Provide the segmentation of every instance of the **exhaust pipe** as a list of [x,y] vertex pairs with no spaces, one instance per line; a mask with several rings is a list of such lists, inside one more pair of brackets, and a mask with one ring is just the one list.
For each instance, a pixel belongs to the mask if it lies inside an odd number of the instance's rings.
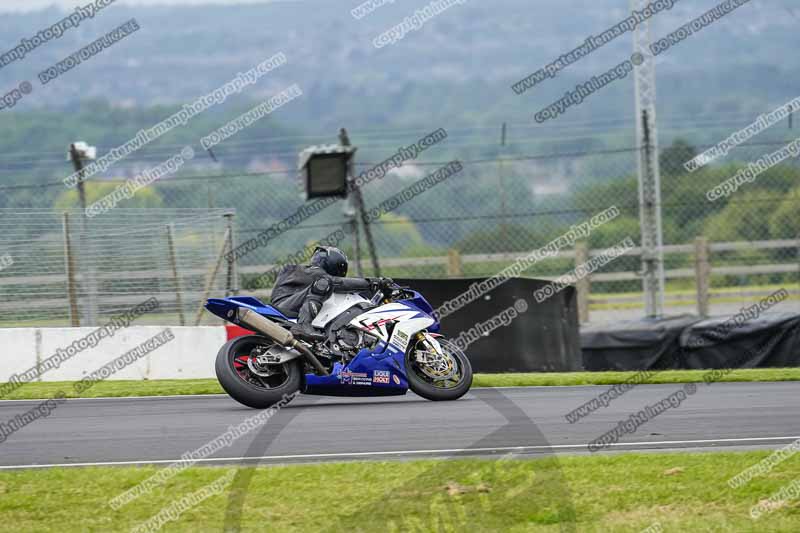
[[262,334],[269,338],[274,340],[282,346],[294,349],[301,353],[305,358],[315,369],[321,375],[327,376],[330,374],[314,354],[304,345],[296,340],[290,332],[282,327],[268,320],[254,311],[240,307],[237,313],[237,322],[248,327],[252,330]]

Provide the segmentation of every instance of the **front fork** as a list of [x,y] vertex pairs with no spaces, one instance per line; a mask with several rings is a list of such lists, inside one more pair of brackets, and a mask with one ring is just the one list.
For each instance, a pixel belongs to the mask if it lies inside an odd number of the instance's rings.
[[[442,337],[442,335],[424,331],[418,333],[415,337],[415,342],[412,349],[414,350],[414,359],[417,364],[421,365],[421,369],[427,376],[435,381],[439,380],[448,379],[452,376],[455,371],[453,359],[445,353],[437,339]],[[417,349],[421,344],[424,350]]]

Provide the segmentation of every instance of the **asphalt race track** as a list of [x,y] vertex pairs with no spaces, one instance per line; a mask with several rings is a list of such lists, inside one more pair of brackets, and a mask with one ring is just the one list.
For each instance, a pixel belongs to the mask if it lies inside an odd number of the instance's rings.
[[[557,453],[588,453],[587,444],[632,414],[684,388],[680,385],[640,385],[576,423],[568,424],[563,415],[609,388],[604,386],[476,389],[457,402],[432,403],[413,395],[391,398],[360,398],[299,397],[258,429],[238,439],[200,464],[221,464],[229,462],[278,463],[370,459],[379,460],[516,453],[522,456]],[[63,402],[49,417],[36,420],[0,444],[0,469],[52,465],[169,463],[202,446],[257,411],[245,408],[223,395],[151,398],[79,399]],[[697,384],[697,393],[638,428],[637,432],[623,436],[619,444],[599,453],[641,450],[715,450],[778,448],[800,437],[800,384],[790,383],[735,383]],[[0,424],[38,405],[38,401],[1,401]]]

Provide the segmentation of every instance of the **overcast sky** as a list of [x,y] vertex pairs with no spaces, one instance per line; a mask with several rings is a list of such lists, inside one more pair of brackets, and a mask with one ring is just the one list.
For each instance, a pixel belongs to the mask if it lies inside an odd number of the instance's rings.
[[[77,6],[87,4],[89,0],[0,0],[0,11],[23,11],[39,9],[50,6],[55,5],[68,10],[72,9]],[[175,5],[198,4],[221,4],[266,3],[278,1],[298,1],[296,0],[117,0],[117,3],[126,4],[153,5],[161,5],[170,4]]]

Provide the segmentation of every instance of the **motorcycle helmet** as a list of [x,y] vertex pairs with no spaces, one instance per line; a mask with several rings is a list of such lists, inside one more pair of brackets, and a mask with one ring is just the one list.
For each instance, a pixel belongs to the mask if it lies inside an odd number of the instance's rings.
[[348,270],[348,261],[346,255],[338,248],[326,246],[318,246],[314,251],[311,260],[311,265],[319,267],[332,276],[345,277]]

